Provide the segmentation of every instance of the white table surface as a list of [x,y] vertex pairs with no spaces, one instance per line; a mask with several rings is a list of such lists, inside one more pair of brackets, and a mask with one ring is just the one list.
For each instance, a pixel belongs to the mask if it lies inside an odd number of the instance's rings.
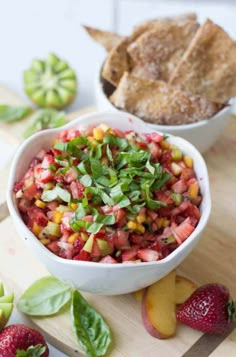
[[[236,23],[235,19],[236,7],[234,0],[222,1],[212,0],[184,0],[106,0],[42,0],[38,1],[26,0],[0,0],[1,19],[0,24],[1,51],[0,64],[0,81],[18,93],[24,100],[29,101],[23,92],[22,75],[24,69],[28,67],[34,57],[43,58],[50,52],[54,52],[69,61],[76,71],[79,79],[79,95],[69,110],[73,110],[94,104],[94,79],[95,73],[104,56],[104,51],[97,44],[90,40],[81,27],[81,24],[87,24],[92,26],[109,30],[116,30],[122,34],[127,34],[135,24],[144,19],[160,16],[173,15],[191,11],[197,12],[201,21],[208,17],[224,27],[232,36],[236,39]],[[15,311],[11,319],[10,323],[20,323],[24,321],[23,317]],[[50,346],[50,357],[56,357],[66,356]],[[5,149],[7,143],[0,142],[0,152]],[[0,156],[0,168],[6,159]]]

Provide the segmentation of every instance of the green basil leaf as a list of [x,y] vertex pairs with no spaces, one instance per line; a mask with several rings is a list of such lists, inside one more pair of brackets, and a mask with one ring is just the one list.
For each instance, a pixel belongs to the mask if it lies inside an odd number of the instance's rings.
[[71,195],[66,189],[62,189],[59,185],[56,185],[55,189],[43,191],[42,196],[42,200],[46,202],[50,202],[55,200],[58,198],[59,198],[65,202],[67,202],[69,203],[71,199]]
[[23,350],[17,349],[16,352],[16,357],[39,357],[43,355],[46,350],[46,346],[44,346],[41,344],[36,344],[38,345],[31,346],[26,349],[28,350]]
[[87,222],[87,229],[86,227],[87,232],[95,234],[98,233],[103,226],[103,223],[92,222],[94,223]]
[[72,298],[71,313],[73,328],[79,343],[87,355],[87,356],[92,357],[103,356],[106,352],[111,342],[111,333],[109,328],[107,324],[102,317],[82,296],[78,291],[74,291]]
[[71,291],[69,287],[54,277],[49,276],[38,280],[29,287],[22,295],[19,300],[17,305],[20,310],[25,313],[29,315],[36,316],[47,316],[52,315],[56,313],[66,304],[70,301],[71,297]]
[[82,162],[80,162],[77,166],[78,169],[82,175],[86,175],[87,174],[87,170],[85,166],[85,164],[82,160]]
[[103,140],[103,141],[105,144],[109,144],[117,147],[121,149],[122,150],[126,149],[128,146],[129,145],[127,140],[124,138],[120,138],[114,135],[110,134],[111,135],[106,135]]
[[65,124],[66,120],[65,113],[61,111],[57,111],[56,109],[51,109],[47,108],[49,109],[43,109],[37,110],[31,118],[29,124],[29,125],[24,133],[24,137],[26,138],[30,136],[34,133],[41,130],[50,128],[54,128],[59,127]]
[[113,158],[112,153],[110,149],[109,145],[107,145],[106,150],[106,154],[110,162],[113,162]]
[[104,225],[111,225],[115,223],[115,216],[114,214],[104,215],[99,214],[95,216],[95,222],[100,223],[102,223]]
[[11,123],[12,122],[21,120],[28,116],[31,112],[32,111],[30,107],[22,106],[14,106],[4,105],[0,105],[0,122],[1,122]]
[[166,172],[164,172],[161,177],[156,180],[151,187],[153,191],[154,190],[158,190],[170,179],[171,175],[170,173]]
[[91,177],[87,174],[85,175],[80,177],[79,180],[85,187],[88,187],[92,185],[92,181]]
[[95,179],[101,177],[103,174],[103,168],[99,160],[92,158],[90,160],[92,174]]

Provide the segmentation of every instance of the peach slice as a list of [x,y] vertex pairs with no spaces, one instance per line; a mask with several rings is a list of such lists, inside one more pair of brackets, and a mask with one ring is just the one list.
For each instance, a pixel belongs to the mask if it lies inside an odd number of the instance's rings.
[[[184,303],[192,294],[197,288],[197,286],[194,282],[187,278],[182,276],[177,275],[176,278],[176,282],[175,301],[177,305]],[[141,289],[134,292],[135,299],[139,302],[141,302],[145,289]]]
[[174,335],[176,331],[176,316],[175,289],[176,273],[177,272],[173,271],[163,278],[147,288],[143,294],[142,305],[142,317],[144,325],[146,329],[152,336],[157,338],[162,339],[168,338]]
[[194,282],[187,278],[180,276],[177,275],[176,278],[176,290],[175,301],[177,305],[182,304],[188,299],[197,288],[197,286]]

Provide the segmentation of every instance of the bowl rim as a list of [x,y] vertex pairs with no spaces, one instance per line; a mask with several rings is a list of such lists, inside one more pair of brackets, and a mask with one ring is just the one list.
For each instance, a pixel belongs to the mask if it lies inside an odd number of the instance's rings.
[[[151,127],[161,131],[168,131],[169,128],[172,132],[172,130],[177,132],[179,130],[190,130],[196,128],[203,127],[209,124],[210,122],[219,120],[220,119],[231,112],[232,101],[231,99],[224,108],[219,111],[213,116],[211,118],[202,120],[194,123],[175,125],[165,125],[157,124],[145,121],[145,123],[151,126]],[[95,80],[95,84],[103,97],[111,108],[115,109],[117,111],[122,111],[116,107],[109,99],[105,93],[103,89],[102,76],[102,71],[105,60],[98,66],[97,67],[97,75]],[[134,115],[136,118],[140,119],[139,117],[131,113],[128,114]]]
[[[47,249],[35,236],[24,223],[17,208],[16,207],[13,200],[13,193],[12,189],[15,182],[14,179],[18,162],[21,158],[21,153],[37,138],[48,136],[53,133],[56,134],[62,130],[76,128],[81,122],[85,122],[90,119],[107,115],[112,116],[117,116],[117,119],[127,120],[127,117],[153,132],[153,129],[140,119],[129,113],[117,111],[104,111],[102,112],[93,112],[79,116],[61,127],[57,128],[44,130],[33,135],[23,142],[19,147],[13,159],[10,170],[9,175],[6,195],[8,208],[12,218],[18,226],[20,225],[27,237],[35,244],[44,256],[46,255],[48,259],[61,264],[69,266],[69,265],[76,266],[83,265],[81,266],[93,269],[95,267],[99,269],[111,268],[114,269],[141,269],[147,266],[147,267],[161,265],[165,264],[174,259],[198,237],[205,227],[209,218],[211,210],[211,196],[210,191],[209,178],[206,164],[200,152],[190,143],[186,140],[175,135],[168,134],[169,137],[173,138],[177,138],[180,143],[182,143],[193,151],[197,161],[200,162],[202,171],[203,171],[202,176],[204,176],[204,184],[206,189],[205,198],[206,202],[204,214],[201,217],[197,226],[190,236],[178,247],[166,257],[160,260],[151,262],[127,263],[120,263],[116,264],[108,263],[102,263],[87,261],[83,261],[68,259],[64,259],[56,255]],[[89,126],[85,124],[84,127]]]

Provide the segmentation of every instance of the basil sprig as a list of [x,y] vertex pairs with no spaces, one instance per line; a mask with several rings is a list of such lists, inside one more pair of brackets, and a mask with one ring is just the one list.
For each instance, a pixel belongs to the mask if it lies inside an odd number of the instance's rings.
[[73,328],[76,335],[78,341],[83,348],[87,355],[87,356],[92,357],[103,356],[106,352],[111,342],[111,333],[109,327],[99,313],[91,307],[78,291],[74,291],[72,296],[71,313]]
[[9,123],[16,121],[19,121],[23,119],[28,116],[31,112],[31,108],[26,106],[14,106],[4,105],[0,105],[0,122],[4,122]]
[[[70,303],[71,319],[73,328],[78,342],[88,357],[92,357],[103,356],[106,352],[111,342],[111,333],[109,327],[102,317],[85,299],[77,290],[73,290],[68,286],[52,276],[48,276],[41,279],[32,284],[23,294],[18,301],[18,309],[29,315],[40,317],[53,315],[63,310],[64,311],[66,306],[69,307],[69,301]],[[29,353],[40,352],[44,351],[41,345],[37,345],[34,350],[27,352]],[[26,356],[23,351],[19,351],[19,356]]]

